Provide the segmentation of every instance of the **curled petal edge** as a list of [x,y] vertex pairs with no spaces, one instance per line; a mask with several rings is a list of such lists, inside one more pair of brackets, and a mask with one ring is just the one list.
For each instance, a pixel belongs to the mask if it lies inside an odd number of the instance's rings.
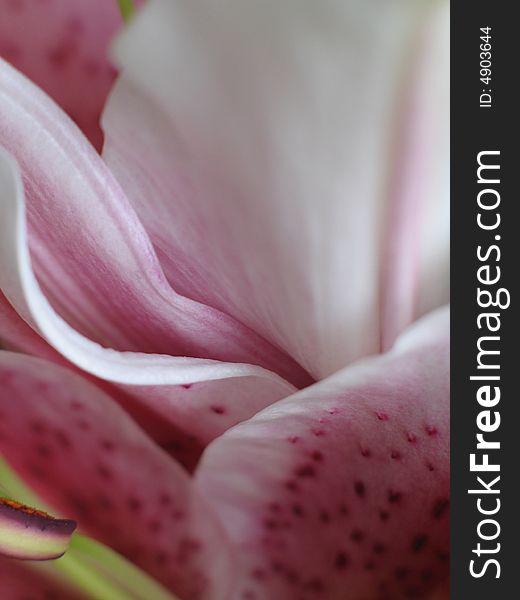
[[100,378],[117,383],[132,385],[180,385],[212,380],[251,376],[271,380],[278,384],[287,395],[295,388],[281,377],[264,368],[242,363],[226,363],[215,360],[131,352],[121,352],[104,347],[82,335],[70,326],[52,307],[40,288],[32,269],[27,240],[24,191],[19,169],[15,159],[0,146],[0,186],[2,194],[0,198],[0,278],[0,284],[7,298],[13,294],[23,302],[25,311],[32,319],[42,335],[53,347],[78,367]]

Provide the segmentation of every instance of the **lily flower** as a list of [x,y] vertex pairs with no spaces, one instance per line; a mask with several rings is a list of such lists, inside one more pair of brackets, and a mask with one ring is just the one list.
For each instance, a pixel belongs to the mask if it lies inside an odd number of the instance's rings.
[[[449,444],[448,321],[446,287],[447,124],[446,7],[412,0],[239,1],[225,3],[148,0],[117,39],[113,52],[119,72],[103,110],[104,151],[98,155],[100,133],[75,114],[74,99],[47,83],[46,71],[0,63],[0,310],[0,368],[0,451],[11,468],[61,519],[54,520],[9,500],[0,506],[0,553],[23,558],[52,558],[63,552],[73,525],[107,549],[81,552],[82,566],[60,576],[69,555],[44,565],[0,559],[0,592],[6,597],[50,597],[159,600],[167,588],[182,600],[421,599],[445,584],[448,571]],[[82,84],[94,73],[108,72],[102,55],[116,21],[109,17],[103,34],[92,36],[85,3],[78,3],[66,66]],[[38,556],[38,546],[53,537],[36,536],[36,549],[13,550],[14,528],[28,516],[68,529],[55,549]],[[111,79],[104,75],[88,102],[102,104]],[[84,48],[96,50],[98,71],[85,69]],[[71,4],[56,0],[50,18],[67,13]],[[122,574],[131,570],[122,557],[136,565],[132,590]],[[150,588],[150,575],[163,587]],[[54,96],[61,109],[34,81]]]

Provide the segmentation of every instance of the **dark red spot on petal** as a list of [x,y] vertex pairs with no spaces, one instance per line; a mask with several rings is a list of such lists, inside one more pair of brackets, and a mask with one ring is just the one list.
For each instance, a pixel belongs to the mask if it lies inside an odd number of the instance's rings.
[[427,544],[428,540],[428,536],[425,534],[419,534],[413,538],[411,545],[411,550],[413,553],[417,553],[423,550]]
[[311,453],[311,457],[314,461],[318,462],[322,462],[324,458],[324,457],[323,453],[318,450],[316,450]]
[[23,12],[25,8],[24,0],[8,0],[7,4],[8,10],[9,8],[12,12],[19,13]]
[[347,568],[350,562],[350,561],[349,557],[347,553],[343,551],[341,551],[337,553],[335,558],[334,563],[335,568],[339,570],[343,570]]
[[276,560],[271,563],[272,570],[276,573],[281,573],[285,570],[284,567],[283,563],[282,563],[279,561]]
[[52,451],[50,447],[44,444],[39,444],[35,446],[35,450],[38,455],[42,458],[47,458],[51,456],[52,455]]
[[41,434],[45,433],[47,429],[44,423],[43,423],[39,421],[32,421],[30,425],[31,429],[34,433]]
[[135,497],[132,496],[128,498],[127,503],[129,509],[133,512],[137,512],[141,510],[143,505],[141,500]]
[[391,504],[397,504],[401,502],[402,498],[402,493],[396,491],[390,490],[389,489],[388,496],[388,502]]
[[311,464],[307,464],[300,466],[296,471],[295,475],[301,478],[314,478],[316,475],[316,471],[315,467]]
[[160,521],[156,519],[154,519],[148,522],[148,530],[153,533],[156,533],[160,531],[162,527],[162,525]]
[[366,487],[363,481],[359,480],[354,483],[354,490],[356,494],[359,498],[364,498],[366,494]]
[[376,542],[373,546],[373,549],[374,553],[379,555],[384,553],[385,551],[386,553],[386,546],[380,542]]
[[67,449],[67,450],[72,448],[72,443],[69,437],[64,431],[60,430],[56,430],[54,433],[55,438],[59,444],[63,449]]
[[350,537],[350,538],[353,542],[360,543],[365,539],[365,535],[364,532],[359,529],[355,528],[357,529],[352,530]]
[[331,519],[330,514],[329,512],[325,510],[321,510],[319,516],[321,522],[326,524],[330,523]]
[[59,43],[48,53],[48,60],[53,67],[59,69],[66,67],[77,52],[77,47],[75,42],[71,40],[67,40]]
[[96,471],[100,477],[108,481],[109,480],[113,479],[113,474],[110,468],[109,469],[106,465],[100,464],[96,466]]
[[366,571],[370,571],[374,570],[375,566],[375,561],[371,560],[367,560],[369,561],[366,561],[364,567]]
[[77,421],[78,428],[83,431],[87,431],[90,430],[90,424],[87,420],[83,419],[81,419]]
[[273,519],[268,518],[270,519],[265,519],[263,523],[265,528],[270,530],[274,530],[278,528],[278,526],[277,522]]
[[449,506],[449,500],[445,498],[439,498],[434,504],[432,514],[435,519],[439,519],[446,514]]
[[437,559],[442,563],[448,562],[450,558],[450,554],[449,551],[438,551],[437,554]]
[[71,495],[68,499],[73,511],[74,512],[83,517],[87,516],[89,512],[88,504],[84,498],[75,495]]
[[81,35],[85,30],[85,26],[83,22],[80,17],[76,16],[71,16],[67,21],[66,25],[70,32],[77,35]]
[[375,413],[378,420],[381,421],[388,421],[389,419],[388,415],[386,413],[377,411],[379,412],[377,412]]
[[164,492],[159,495],[159,502],[160,506],[165,508],[165,507],[169,506],[172,502],[171,496],[168,493]]
[[290,491],[296,493],[300,491],[300,489],[298,485],[295,481],[291,480],[290,480],[286,482],[285,487]]
[[114,450],[115,448],[115,446],[113,442],[109,440],[102,440],[100,444],[103,450],[107,451],[109,452]]

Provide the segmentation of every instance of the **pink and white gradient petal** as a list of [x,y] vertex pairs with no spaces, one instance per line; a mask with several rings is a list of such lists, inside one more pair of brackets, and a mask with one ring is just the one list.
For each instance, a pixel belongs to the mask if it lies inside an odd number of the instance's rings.
[[[305,383],[310,379],[292,360],[249,329],[221,312],[179,295],[166,281],[146,233],[119,186],[103,162],[64,114],[36,87],[5,63],[0,63],[0,142],[17,160],[23,179],[23,192],[26,199],[2,198],[2,227],[20,229],[22,220],[27,220],[27,240],[18,239],[18,244],[29,243],[35,272],[51,302],[73,327],[105,346],[124,351],[134,351],[257,364]],[[3,264],[1,288],[22,317],[31,322],[31,317],[21,305],[21,299],[6,290],[5,274],[11,272],[15,266]],[[13,225],[18,217],[20,226]],[[8,241],[12,234],[3,236]]]
[[[393,337],[409,322],[417,295],[417,260],[408,261],[410,244],[395,245],[392,240],[405,229],[406,210],[401,206],[410,202],[410,184],[396,180],[399,169],[404,179],[416,176],[395,163],[396,148],[416,125],[405,115],[402,123],[395,119],[404,97],[416,82],[409,55],[420,50],[417,33],[428,29],[434,10],[430,2],[395,0],[384,3],[362,0],[327,0],[316,5],[297,1],[227,2],[224,7],[205,0],[193,4],[167,0],[151,0],[116,42],[115,54],[122,71],[102,118],[106,139],[104,157],[125,190],[151,238],[167,277],[181,293],[226,311],[286,351],[318,380],[362,356],[380,352],[387,329]],[[420,194],[411,199],[413,211],[422,228],[427,189],[433,174],[426,170]],[[393,277],[412,282],[402,293],[384,289]],[[389,308],[398,301],[407,306],[405,317]]]

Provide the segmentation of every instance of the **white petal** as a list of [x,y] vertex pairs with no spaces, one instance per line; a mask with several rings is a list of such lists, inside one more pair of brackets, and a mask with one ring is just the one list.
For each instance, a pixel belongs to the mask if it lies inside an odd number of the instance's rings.
[[[115,47],[124,74],[109,103],[103,122],[106,134],[105,158],[116,174],[148,230],[169,279],[181,293],[228,312],[288,352],[316,377],[323,377],[359,357],[379,351],[383,333],[382,318],[389,318],[383,307],[388,240],[396,229],[393,216],[402,202],[390,184],[397,161],[393,155],[403,133],[396,117],[407,86],[412,84],[410,55],[418,48],[417,37],[432,5],[410,0],[325,0],[321,2],[287,0],[192,2],[151,0]],[[413,211],[420,211],[424,197],[416,197]],[[414,246],[414,262],[405,269],[414,269],[419,252]],[[402,251],[390,259],[403,261]]]

